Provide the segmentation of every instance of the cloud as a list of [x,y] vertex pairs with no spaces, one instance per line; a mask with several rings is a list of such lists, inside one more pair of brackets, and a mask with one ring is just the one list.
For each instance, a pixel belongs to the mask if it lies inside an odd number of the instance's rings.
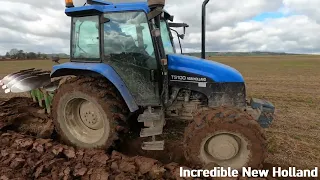
[[[264,51],[291,52],[302,53],[320,52],[320,48],[319,44],[320,38],[315,32],[320,32],[320,24],[318,24],[313,20],[303,15],[296,15],[293,16],[275,19],[270,19],[263,22],[253,21],[242,22],[238,23],[234,26],[220,28],[219,30],[208,32],[206,38],[207,50],[214,51],[257,51],[255,50]],[[201,37],[201,33],[192,33],[186,38],[190,40],[183,46],[191,50],[195,48],[200,51]]]
[[319,23],[320,23],[320,13],[319,9],[320,5],[320,1],[318,0],[307,0],[303,1],[299,0],[283,0],[283,3],[285,6],[286,7],[292,11],[297,12],[295,13],[303,14],[313,19]]
[[[304,1],[295,0],[273,1],[272,0],[266,1],[261,0],[253,1],[230,1],[226,0],[218,4],[211,4],[211,0],[207,6],[207,21],[206,50],[209,51],[275,51],[299,53],[312,53],[316,52],[320,53],[320,47],[319,43],[320,39],[316,32],[320,30],[320,18],[319,11],[315,9],[319,6],[320,1],[316,0]],[[186,4],[178,5],[172,5],[168,8],[173,12],[178,11],[176,19],[179,21],[188,22],[192,27],[187,30],[188,34],[183,42],[183,47],[186,52],[200,51],[201,45],[201,11],[199,11],[202,2],[191,7]],[[191,8],[186,10],[184,8],[185,6]]]
[[45,1],[33,0],[26,2],[22,0],[11,0],[9,1],[1,1],[0,4],[1,9],[0,14],[0,25],[1,29],[0,40],[0,54],[3,54],[13,48],[18,48],[27,51],[36,51],[34,52],[43,51],[49,53],[53,51],[57,52],[66,51],[68,44],[70,19],[64,14],[63,1]]
[[60,0],[43,1],[39,0],[28,0],[27,2],[24,0],[1,0],[4,2],[9,2],[17,4],[14,6],[18,7],[22,5],[26,5],[30,6],[34,8],[40,9],[45,8],[54,8],[52,9],[59,7],[57,8],[62,8],[64,5],[64,1]]
[[[320,30],[320,11],[316,8],[320,6],[320,0],[310,0],[306,1],[296,0],[226,0],[217,2],[215,1],[210,1],[207,6],[207,19],[206,23],[207,33],[207,39],[206,43],[207,51],[252,51],[256,50],[273,51],[281,51],[303,53],[320,52],[319,38],[317,34]],[[12,48],[18,48],[27,51],[40,51],[48,53],[57,53],[62,52],[69,53],[70,21],[70,17],[67,17],[64,12],[64,0],[58,0],[44,1],[42,0],[0,0],[0,54],[4,54]],[[172,0],[167,2],[166,8],[171,14],[175,16],[175,21],[188,23],[190,26],[187,30],[187,34],[185,38],[182,42],[183,49],[188,52],[196,51],[200,51],[201,43],[201,11],[202,1],[182,0]],[[74,0],[77,6],[84,4],[85,0]],[[175,41],[177,49],[178,47],[177,41]],[[175,32],[172,36],[176,37]],[[180,28],[178,32],[182,32]]]
[[[215,1],[211,1],[207,4],[206,8],[207,22],[207,30],[216,30],[224,26],[231,26],[238,22],[244,21],[253,17],[263,12],[277,10],[281,5],[281,1],[277,0],[250,0],[252,1],[244,0],[240,0],[236,1],[232,0],[225,0],[218,3]],[[193,32],[198,32],[200,28],[201,24],[202,6],[202,1],[198,1],[194,2],[189,0],[188,2],[193,2],[192,4],[186,3],[182,3],[188,1],[181,1],[173,1],[168,4],[168,11],[176,15],[176,19],[180,21],[187,22],[191,26],[190,31]]]

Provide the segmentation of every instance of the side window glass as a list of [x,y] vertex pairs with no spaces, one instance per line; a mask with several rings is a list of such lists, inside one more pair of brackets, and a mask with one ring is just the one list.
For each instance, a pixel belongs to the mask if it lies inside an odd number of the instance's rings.
[[146,50],[150,56],[153,56],[151,57],[155,58],[154,49],[154,48],[151,36],[150,35],[150,31],[147,23],[143,23],[145,24],[142,24],[143,30],[142,29],[142,34],[143,38],[142,36],[146,49]]
[[99,21],[98,16],[89,16],[85,17],[73,18],[73,30],[72,51],[72,57],[76,59],[77,58],[81,59],[88,58],[95,59],[100,58],[99,37]]
[[161,36],[163,42],[164,50],[165,48],[165,53],[168,54],[174,53],[173,45],[172,45],[169,33],[171,32],[167,30],[169,29],[168,28],[166,22],[162,21],[160,24]]

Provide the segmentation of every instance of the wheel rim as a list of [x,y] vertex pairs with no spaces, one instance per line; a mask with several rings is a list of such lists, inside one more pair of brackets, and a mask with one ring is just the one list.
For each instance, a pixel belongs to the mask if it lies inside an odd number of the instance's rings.
[[69,132],[78,140],[85,143],[94,143],[98,141],[102,138],[104,133],[109,134],[109,123],[108,119],[104,119],[102,115],[99,110],[100,108],[91,102],[86,99],[80,98],[76,98],[69,100],[64,109],[64,115],[66,123],[66,126]]
[[214,158],[220,160],[227,160],[232,158],[238,154],[239,150],[239,144],[235,138],[228,134],[220,134],[210,138],[205,144],[204,149],[206,152]]
[[235,133],[227,132],[221,132],[207,136],[201,143],[200,157],[206,166],[206,168],[212,168],[216,165],[226,167],[231,167],[237,169],[241,168],[241,167],[245,166],[249,158],[250,150],[247,149],[248,144],[247,139]]

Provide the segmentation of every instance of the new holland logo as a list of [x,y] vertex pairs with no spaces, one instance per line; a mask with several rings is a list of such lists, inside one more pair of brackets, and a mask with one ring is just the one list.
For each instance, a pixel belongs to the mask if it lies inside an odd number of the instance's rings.
[[198,87],[206,87],[207,85],[207,79],[205,78],[196,77],[186,76],[175,75],[171,75],[171,81],[181,82],[188,83],[197,83],[198,85]]
[[205,78],[193,77],[187,76],[171,75],[171,78],[172,80],[185,81],[201,82],[207,82],[207,79]]

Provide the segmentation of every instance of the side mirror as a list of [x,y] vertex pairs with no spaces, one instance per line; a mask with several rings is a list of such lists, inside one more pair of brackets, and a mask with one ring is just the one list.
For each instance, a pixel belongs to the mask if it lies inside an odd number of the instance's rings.
[[[183,29],[183,36],[186,34],[186,28],[190,26],[189,25],[185,23],[168,23],[169,27],[178,28],[182,27]],[[183,37],[181,37],[181,39],[185,38]]]
[[175,17],[171,15],[165,10],[163,10],[162,18],[163,16],[163,18],[172,22],[173,22],[174,18]]
[[182,40],[183,38],[184,40],[185,34],[181,34],[179,36]]

